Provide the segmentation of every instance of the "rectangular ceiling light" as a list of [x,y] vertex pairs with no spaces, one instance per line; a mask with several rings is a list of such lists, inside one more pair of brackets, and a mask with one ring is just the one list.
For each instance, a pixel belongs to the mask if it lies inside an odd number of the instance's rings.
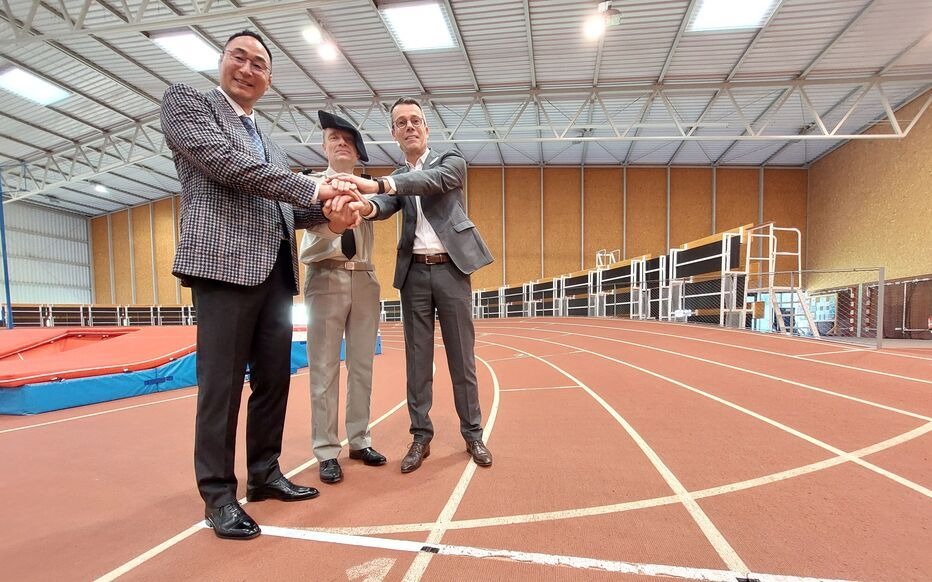
[[701,5],[690,27],[690,31],[722,31],[760,28],[771,15],[775,4],[775,0],[702,0]]
[[72,94],[53,84],[46,81],[20,68],[15,67],[7,70],[0,74],[0,87],[6,90],[44,106],[52,104],[62,100]]
[[451,22],[446,12],[438,3],[424,3],[422,4],[404,5],[384,7],[380,8],[389,30],[402,50],[408,52],[452,48],[456,46]]
[[217,70],[220,53],[195,34],[190,32],[176,32],[174,33],[162,33],[149,35],[151,39],[162,49],[194,71]]

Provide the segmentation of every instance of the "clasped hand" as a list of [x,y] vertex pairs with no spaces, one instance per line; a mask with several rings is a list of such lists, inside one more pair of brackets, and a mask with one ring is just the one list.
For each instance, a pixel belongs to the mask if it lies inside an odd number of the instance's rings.
[[331,230],[338,232],[357,227],[363,220],[363,215],[369,214],[372,208],[371,204],[362,197],[356,185],[351,180],[341,179],[345,174],[325,179],[319,191],[319,198],[324,200],[323,209],[324,216],[330,221]]

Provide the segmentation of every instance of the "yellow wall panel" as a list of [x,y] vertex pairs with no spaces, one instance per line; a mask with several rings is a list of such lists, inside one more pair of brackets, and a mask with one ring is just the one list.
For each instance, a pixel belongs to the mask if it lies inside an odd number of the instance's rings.
[[[174,216],[176,233],[176,239],[178,235],[180,226],[180,219],[182,212],[182,205],[180,196],[175,197],[175,207],[176,211]],[[180,287],[181,301],[181,305],[191,305],[193,304],[190,287]]]
[[[788,252],[802,250],[805,265],[805,251],[807,208],[807,192],[808,172],[804,169],[764,169],[763,222],[773,221],[776,227],[800,229],[802,245],[797,240],[794,233],[786,233],[778,231],[778,250]],[[796,269],[798,265],[795,258],[790,256],[778,256],[776,270],[780,271]]]
[[171,273],[176,244],[175,237],[172,197],[155,201],[152,206],[154,235],[154,244],[157,302],[162,305],[178,305],[177,280]]
[[[932,238],[929,233],[932,218],[932,112],[927,111],[903,140],[851,141],[811,166],[809,176],[809,224],[807,254],[807,266],[812,269],[844,268],[884,265],[888,279],[932,273]],[[897,111],[897,117],[902,122],[913,118],[927,97],[927,93]]]
[[130,216],[132,223],[132,231],[133,273],[135,288],[135,303],[139,305],[155,305],[153,278],[153,247],[151,217],[151,205],[142,205],[130,209]]
[[759,215],[759,169],[749,169],[726,168],[717,170],[716,175],[716,214],[715,229],[717,233],[750,223],[754,224],[758,223]]
[[610,251],[622,249],[623,240],[623,172],[621,168],[585,168],[584,173],[584,268],[592,268],[596,267],[596,252],[603,249]]
[[577,168],[544,168],[544,224],[543,228],[544,244],[544,279],[581,270],[581,170]]
[[113,270],[115,282],[115,303],[122,305],[133,305],[133,276],[131,264],[130,241],[129,210],[111,213],[111,230],[113,261]]
[[114,304],[111,283],[111,263],[108,215],[91,219],[91,240],[93,252],[92,265],[95,292],[93,300],[96,304]]
[[671,168],[670,181],[670,247],[675,248],[686,243],[712,234],[712,170],[708,168]]
[[665,252],[666,238],[666,191],[667,177],[665,168],[627,168],[627,205],[626,240],[627,258],[648,254],[658,255]]
[[539,168],[505,168],[505,250],[506,272],[505,282],[508,286],[541,279],[541,172]]
[[493,263],[472,274],[472,288],[477,289],[500,286],[504,284],[504,277],[502,265],[503,247],[502,225],[503,221],[502,186],[502,167],[469,167],[468,172],[468,215],[477,227],[495,259]]

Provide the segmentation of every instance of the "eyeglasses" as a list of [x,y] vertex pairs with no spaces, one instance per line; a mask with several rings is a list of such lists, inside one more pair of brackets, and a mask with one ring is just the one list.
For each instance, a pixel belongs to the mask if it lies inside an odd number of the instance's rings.
[[262,63],[248,59],[240,53],[227,50],[223,52],[228,54],[238,67],[240,67],[248,63],[253,72],[259,74],[266,74],[270,72],[270,67]]
[[425,124],[425,121],[419,117],[415,116],[408,119],[400,118],[395,120],[393,123],[394,128],[400,130],[405,128],[409,124],[416,129],[419,128]]

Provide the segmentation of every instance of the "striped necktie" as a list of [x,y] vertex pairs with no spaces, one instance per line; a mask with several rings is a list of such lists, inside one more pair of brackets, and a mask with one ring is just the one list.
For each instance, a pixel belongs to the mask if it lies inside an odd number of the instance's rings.
[[240,119],[251,139],[254,151],[260,159],[265,160],[266,158],[263,144],[256,128],[251,118],[245,115],[240,117]]

